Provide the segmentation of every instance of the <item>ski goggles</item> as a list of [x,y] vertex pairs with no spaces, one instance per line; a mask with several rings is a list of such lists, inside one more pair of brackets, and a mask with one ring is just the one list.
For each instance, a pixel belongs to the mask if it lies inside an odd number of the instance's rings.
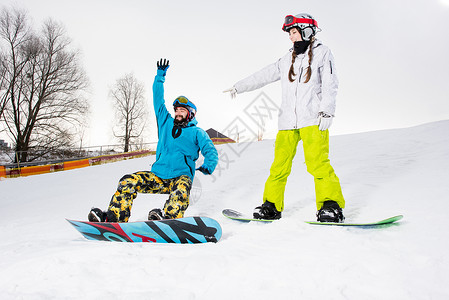
[[318,27],[317,21],[313,19],[305,18],[296,18],[295,16],[289,15],[285,17],[284,23],[282,28],[285,32],[296,24],[308,24]]
[[177,97],[173,103],[174,108],[175,107],[180,106],[185,107],[187,106],[193,108],[196,112],[196,106],[187,98],[183,96],[179,96],[178,99]]

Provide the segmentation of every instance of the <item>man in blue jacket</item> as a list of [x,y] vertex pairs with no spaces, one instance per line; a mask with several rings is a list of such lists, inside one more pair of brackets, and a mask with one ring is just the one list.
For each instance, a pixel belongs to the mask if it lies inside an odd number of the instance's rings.
[[171,116],[165,105],[163,84],[165,80],[166,73],[169,66],[169,60],[161,60],[157,64],[157,73],[153,85],[153,101],[157,122],[159,139],[156,154],[156,160],[152,166],[151,172],[143,171],[126,175],[120,179],[117,191],[113,195],[107,211],[104,212],[97,208],[93,208],[90,212],[88,218],[90,222],[125,222],[129,220],[132,204],[138,193],[168,194],[170,195],[162,210],[158,208],[151,210],[148,216],[148,220],[173,219],[183,217],[189,203],[189,196],[195,173],[195,163],[199,156],[200,150],[205,159],[202,166],[197,169],[207,175],[212,174],[218,162],[218,155],[214,145],[205,131],[198,127],[195,117],[197,108],[190,100],[183,96],[176,98],[173,104],[175,112],[175,119]]

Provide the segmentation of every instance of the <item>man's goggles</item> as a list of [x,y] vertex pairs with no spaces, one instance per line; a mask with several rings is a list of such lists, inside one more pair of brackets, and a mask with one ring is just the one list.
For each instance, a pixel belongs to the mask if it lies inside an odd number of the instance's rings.
[[291,28],[296,24],[308,24],[318,27],[317,21],[313,19],[305,18],[296,18],[295,16],[289,15],[285,17],[285,20],[282,28],[285,32],[286,31]]
[[183,107],[187,106],[193,108],[196,112],[196,106],[190,101],[187,98],[183,96],[178,96],[180,97],[176,98],[173,104],[173,106],[183,106]]

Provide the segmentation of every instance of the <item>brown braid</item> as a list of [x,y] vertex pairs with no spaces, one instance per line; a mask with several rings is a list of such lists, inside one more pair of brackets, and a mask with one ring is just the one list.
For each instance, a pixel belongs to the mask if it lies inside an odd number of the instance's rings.
[[305,77],[306,75],[306,80],[303,82],[306,83],[310,80],[311,76],[311,64],[313,55],[312,50],[312,49],[315,39],[314,35],[311,39],[311,41],[309,47],[308,58],[309,56],[309,62],[308,60],[309,65],[306,72]]
[[294,68],[293,66],[295,62],[295,60],[297,56],[296,52],[293,49],[292,56],[292,62],[288,75],[289,81],[292,82],[296,79],[293,77],[297,75],[294,72]]

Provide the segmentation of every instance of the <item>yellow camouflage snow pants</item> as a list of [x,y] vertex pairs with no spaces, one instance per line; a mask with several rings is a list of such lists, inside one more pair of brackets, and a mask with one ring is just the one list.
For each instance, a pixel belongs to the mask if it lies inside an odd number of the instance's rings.
[[126,175],[120,179],[117,190],[112,197],[109,205],[107,214],[109,222],[128,222],[131,212],[133,201],[137,196],[137,193],[170,194],[169,198],[166,202],[163,209],[165,217],[174,219],[183,217],[186,210],[189,204],[189,198],[192,182],[190,177],[183,175],[179,177],[171,179],[161,179],[151,172],[146,171],[142,171]]
[[298,143],[302,139],[307,170],[314,177],[317,209],[320,210],[324,202],[328,200],[332,200],[337,202],[341,208],[345,208],[345,201],[343,197],[339,180],[330,164],[328,156],[329,150],[329,131],[320,131],[318,126],[310,126],[304,128],[292,130],[283,130],[278,132],[275,143],[275,157],[270,170],[270,175],[266,182],[263,197],[263,202],[268,201],[274,203],[278,211],[283,211],[284,207],[284,194],[287,178],[291,172],[293,159],[295,156]]

